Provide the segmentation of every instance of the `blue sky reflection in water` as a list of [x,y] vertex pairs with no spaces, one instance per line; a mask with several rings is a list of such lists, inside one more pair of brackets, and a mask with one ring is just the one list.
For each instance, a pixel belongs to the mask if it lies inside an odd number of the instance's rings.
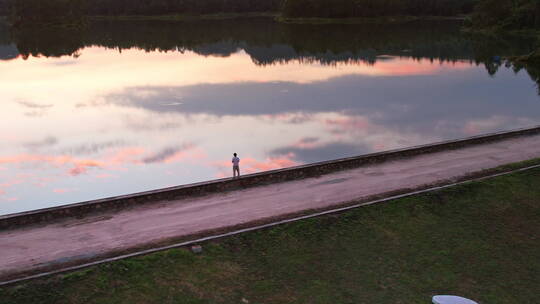
[[492,78],[485,67],[464,59],[448,62],[394,55],[381,57],[374,62],[346,61],[324,64],[319,60],[284,60],[270,64],[259,64],[241,47],[219,56],[186,50],[164,52],[127,49],[121,51],[101,46],[84,46],[70,56],[29,56],[26,60],[13,54],[13,43],[2,47],[9,54],[0,63],[0,89],[2,100],[0,167],[0,214],[4,214],[228,176],[232,174],[230,159],[232,152],[239,152],[243,173],[248,173],[492,132],[536,125],[540,117],[540,101],[535,84],[524,70],[517,73],[502,66]]

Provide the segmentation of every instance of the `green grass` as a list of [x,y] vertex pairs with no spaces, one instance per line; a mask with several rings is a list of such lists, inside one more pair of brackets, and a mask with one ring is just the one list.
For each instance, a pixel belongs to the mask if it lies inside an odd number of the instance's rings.
[[80,271],[0,289],[0,303],[243,303],[243,299],[255,303],[428,303],[434,294],[458,294],[483,303],[532,303],[540,292],[540,179],[540,168],[459,186],[439,191],[361,208],[340,214],[316,218],[202,244],[205,251],[198,256],[185,249],[176,249],[90,268]]

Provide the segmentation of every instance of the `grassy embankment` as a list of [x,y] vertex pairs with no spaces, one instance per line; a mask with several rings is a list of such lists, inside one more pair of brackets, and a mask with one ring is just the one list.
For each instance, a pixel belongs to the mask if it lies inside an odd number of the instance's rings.
[[204,253],[196,255],[185,249],[176,249],[95,267],[46,279],[0,289],[0,303],[10,304],[27,303],[391,303],[428,303],[433,294],[459,294],[484,303],[531,303],[540,291],[540,241],[540,168],[439,191],[361,208],[341,214],[316,218],[203,244]]

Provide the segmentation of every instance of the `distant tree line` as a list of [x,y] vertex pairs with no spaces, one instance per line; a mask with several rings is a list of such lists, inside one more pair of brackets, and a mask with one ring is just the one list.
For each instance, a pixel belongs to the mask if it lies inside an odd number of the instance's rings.
[[34,56],[56,57],[76,54],[86,47],[97,46],[120,50],[127,49],[141,49],[147,51],[192,51],[204,56],[228,56],[242,49],[259,65],[268,65],[291,61],[314,61],[324,64],[331,64],[353,62],[375,63],[381,55],[390,55],[437,61],[448,61],[469,60],[480,64],[491,60],[495,55],[514,56],[528,53],[534,49],[533,43],[526,39],[507,37],[499,39],[477,37],[473,39],[462,34],[454,21],[411,22],[406,24],[381,24],[365,26],[336,24],[328,25],[303,25],[272,22],[266,18],[249,19],[182,21],[154,21],[150,20],[132,21],[96,20],[81,28],[24,28],[12,31],[10,44],[14,42],[23,58]]
[[63,19],[73,19],[74,17],[87,16],[150,15],[182,14],[193,15],[223,13],[273,12],[280,11],[283,0],[0,0],[0,15],[10,15],[19,23],[27,23],[48,22]]
[[280,10],[282,0],[92,0],[90,5],[86,5],[86,15],[153,15],[176,14],[203,14],[226,13],[266,12],[275,12]]
[[[489,74],[495,74],[502,63],[494,59],[496,56],[511,57],[528,54],[534,50],[538,42],[518,36],[476,36],[463,35],[454,21],[409,22],[405,24],[375,24],[362,26],[342,24],[318,25],[292,24],[273,22],[267,18],[242,18],[230,20],[157,21],[147,20],[132,21],[94,20],[84,27],[63,27],[59,28],[41,27],[19,28],[8,33],[6,25],[0,25],[0,43],[15,44],[22,58],[33,56],[44,57],[78,56],[85,47],[96,46],[119,50],[140,49],[149,52],[182,52],[191,51],[204,56],[229,56],[242,48],[257,65],[272,65],[291,61],[312,62],[331,65],[338,64],[376,63],[382,55],[387,55],[443,62],[468,61],[484,65]],[[513,66],[516,71],[525,69],[540,88],[540,70],[538,66],[517,61]]]
[[83,15],[153,15],[176,14],[196,14],[263,12],[283,12],[284,17],[323,17],[330,18],[391,16],[400,15],[423,16],[431,15],[438,16],[447,16],[470,13],[478,0],[0,0],[0,14],[5,14],[9,12],[18,19],[34,22],[47,19],[70,18]]
[[342,18],[367,17],[390,16],[453,16],[463,14],[471,13],[478,0],[285,0],[283,8],[283,16],[297,18],[297,17]]
[[473,28],[480,29],[484,28],[508,30],[531,29],[540,29],[540,0],[483,0],[477,5],[472,18],[472,24]]
[[476,28],[522,29],[531,28],[540,28],[540,0],[0,0],[0,15],[10,15],[15,24],[29,23],[30,24],[63,21],[73,21],[84,16],[103,15],[107,16],[130,15],[193,15],[223,13],[276,12],[281,12],[284,17],[293,18],[308,18],[313,17],[328,18],[367,17],[394,16],[453,16],[463,14],[472,14],[471,25]]
[[12,22],[16,25],[25,24],[59,23],[74,22],[72,21],[78,22],[84,14],[84,11],[86,0],[0,0],[4,2],[12,18]]

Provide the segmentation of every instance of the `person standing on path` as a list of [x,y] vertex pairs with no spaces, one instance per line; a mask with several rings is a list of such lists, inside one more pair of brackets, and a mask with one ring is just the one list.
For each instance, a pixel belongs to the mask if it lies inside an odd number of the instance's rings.
[[232,160],[233,168],[233,177],[239,177],[240,175],[240,171],[239,166],[240,158],[237,157],[237,153],[234,153],[233,156]]

